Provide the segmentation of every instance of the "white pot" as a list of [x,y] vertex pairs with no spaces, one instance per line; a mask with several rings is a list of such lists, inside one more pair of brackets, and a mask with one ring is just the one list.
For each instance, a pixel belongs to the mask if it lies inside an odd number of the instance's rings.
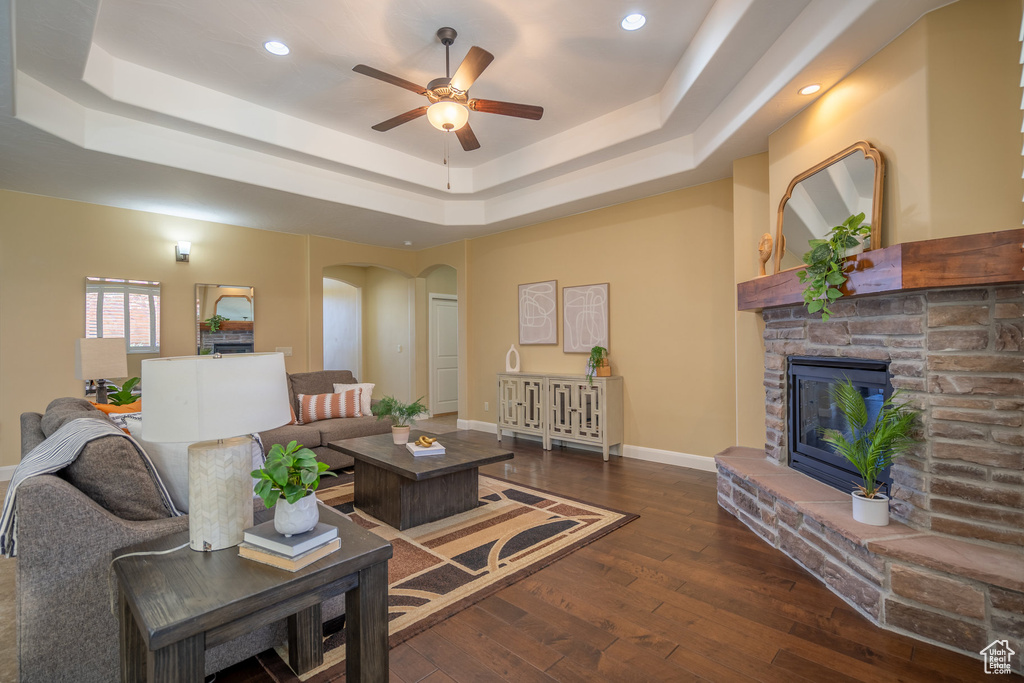
[[286,501],[282,496],[275,505],[274,526],[277,532],[287,537],[312,530],[317,524],[319,517],[319,513],[317,505],[317,498],[311,490],[306,496],[293,504]]
[[408,443],[411,427],[409,426],[393,426],[392,429],[394,444],[402,445]]
[[867,498],[858,492],[852,492],[852,510],[854,520],[866,524],[874,526],[887,526],[889,522],[889,497],[882,494],[876,494],[874,498]]

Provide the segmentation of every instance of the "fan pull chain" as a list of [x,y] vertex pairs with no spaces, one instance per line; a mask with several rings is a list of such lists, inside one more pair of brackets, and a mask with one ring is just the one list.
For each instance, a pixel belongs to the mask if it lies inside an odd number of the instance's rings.
[[449,131],[446,130],[444,137],[444,165],[446,166],[447,180],[447,189],[450,190],[451,189],[450,182],[450,175],[449,152]]

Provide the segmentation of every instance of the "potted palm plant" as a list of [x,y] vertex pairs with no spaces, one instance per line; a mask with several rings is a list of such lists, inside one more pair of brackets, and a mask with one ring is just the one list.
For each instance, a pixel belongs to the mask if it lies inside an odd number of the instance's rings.
[[252,471],[250,476],[259,480],[255,488],[255,493],[260,496],[267,508],[275,507],[274,525],[277,532],[287,536],[306,532],[314,528],[319,518],[315,493],[322,475],[336,476],[333,472],[329,472],[327,464],[316,460],[313,451],[298,444],[293,440],[286,447],[276,443],[271,449],[262,468]]
[[889,517],[889,497],[879,492],[878,474],[916,442],[913,434],[919,412],[905,405],[895,403],[901,392],[897,391],[882,403],[873,424],[869,427],[871,414],[863,396],[850,380],[846,379],[830,386],[831,399],[844,417],[848,431],[844,433],[834,429],[822,429],[823,439],[856,468],[864,483],[856,485],[857,490],[852,492],[853,516],[856,521],[875,526],[887,526]]
[[392,429],[394,444],[404,444],[408,442],[411,425],[415,423],[415,417],[427,410],[421,402],[423,397],[410,404],[406,404],[391,396],[386,396],[372,406],[371,410],[378,420],[391,418],[393,422]]

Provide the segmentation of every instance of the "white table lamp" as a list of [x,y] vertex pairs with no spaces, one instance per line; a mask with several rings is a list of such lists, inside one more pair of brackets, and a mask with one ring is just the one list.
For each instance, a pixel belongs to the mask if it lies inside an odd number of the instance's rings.
[[190,545],[193,550],[210,551],[237,545],[242,541],[243,530],[253,525],[252,439],[249,434],[278,427],[290,421],[287,381],[283,353],[257,353],[176,357],[142,361],[142,381],[145,391],[142,413],[143,440],[157,442],[188,442]]
[[106,378],[124,378],[128,375],[127,362],[127,351],[124,337],[116,338],[81,338],[76,340],[75,351],[75,378],[81,380],[97,380],[96,403],[107,404]]

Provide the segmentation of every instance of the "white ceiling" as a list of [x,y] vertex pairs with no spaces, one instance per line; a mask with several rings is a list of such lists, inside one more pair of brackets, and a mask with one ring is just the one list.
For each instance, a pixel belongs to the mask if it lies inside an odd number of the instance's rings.
[[[270,229],[329,236],[385,246],[420,248],[502,230],[728,176],[733,159],[767,149],[767,135],[812,101],[795,90],[810,81],[830,87],[919,18],[949,0],[634,0],[515,0],[382,0],[375,2],[339,0],[25,0],[0,0],[0,188]],[[496,56],[472,88],[473,97],[540,105],[546,110],[540,122],[474,112],[469,120],[483,148],[466,153],[451,139],[451,191],[445,190],[448,169],[442,164],[445,136],[422,118],[381,134],[370,126],[427,102],[422,96],[351,71],[360,62],[422,85],[444,73],[444,48],[434,34],[443,25],[460,32],[452,50],[452,72],[473,44]],[[623,32],[618,23],[629,11],[644,11],[649,23],[637,32]],[[288,43],[292,54],[276,58],[261,47],[270,38]]]

